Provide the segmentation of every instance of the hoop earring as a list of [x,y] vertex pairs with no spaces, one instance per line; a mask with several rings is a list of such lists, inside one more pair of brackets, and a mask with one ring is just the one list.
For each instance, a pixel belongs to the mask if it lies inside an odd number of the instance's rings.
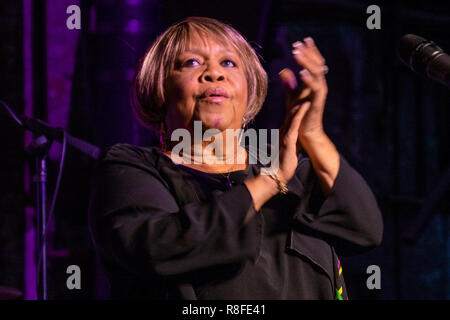
[[245,130],[246,125],[247,123],[247,119],[246,121],[245,115],[242,120],[242,124],[241,129],[244,130]]
[[238,139],[239,144],[244,134],[245,129],[246,125],[246,120],[245,115],[242,120],[241,128],[239,134]]

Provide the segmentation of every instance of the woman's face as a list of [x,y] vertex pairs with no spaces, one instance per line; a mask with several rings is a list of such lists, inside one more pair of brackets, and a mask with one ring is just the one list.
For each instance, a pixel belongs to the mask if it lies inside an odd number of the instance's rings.
[[215,128],[220,130],[240,128],[247,104],[247,82],[242,62],[235,50],[223,43],[219,43],[210,37],[193,36],[190,41],[189,45],[177,58],[173,69],[166,83],[167,105],[166,125],[169,133],[178,128],[193,129],[193,121],[200,120],[204,129]]

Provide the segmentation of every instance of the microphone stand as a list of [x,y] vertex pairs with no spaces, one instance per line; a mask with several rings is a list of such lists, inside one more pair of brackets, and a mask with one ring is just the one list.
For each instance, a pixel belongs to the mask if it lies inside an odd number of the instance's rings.
[[[48,153],[53,141],[63,142],[63,153],[61,158],[63,159],[65,155],[65,146],[66,142],[73,147],[96,161],[101,157],[102,153],[101,149],[84,141],[69,135],[61,128],[52,126],[38,119],[29,118],[19,114],[14,113],[7,104],[0,100],[0,104],[5,108],[10,117],[14,119],[20,126],[37,134],[39,136],[34,139],[26,151],[35,156],[35,174],[33,177],[33,182],[36,186],[36,207],[38,231],[38,244],[40,260],[39,264],[41,267],[38,279],[41,279],[42,291],[42,300],[48,300],[47,283],[47,249],[46,245],[47,227],[47,199],[46,195],[47,191],[47,165]],[[54,197],[50,214],[52,214],[53,207],[56,200],[58,183],[54,193]],[[60,170],[58,176],[58,182],[62,174],[62,169],[60,165]]]
[[[39,250],[39,256],[41,257],[40,264],[42,267],[38,269],[42,287],[42,294],[41,296],[43,300],[47,300],[47,246],[46,248],[47,220],[46,210],[47,199],[46,195],[47,189],[47,163],[48,153],[51,146],[52,142],[47,140],[45,136],[42,135],[33,140],[27,151],[35,155],[35,173],[32,180],[36,187],[36,205],[38,237],[37,243]],[[41,288],[37,288],[38,292]]]

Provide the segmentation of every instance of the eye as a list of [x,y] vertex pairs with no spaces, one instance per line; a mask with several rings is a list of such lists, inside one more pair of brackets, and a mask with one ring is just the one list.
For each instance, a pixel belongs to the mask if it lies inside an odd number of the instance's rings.
[[236,63],[232,60],[228,59],[226,59],[222,61],[221,64],[226,67],[236,67]]
[[196,59],[188,59],[190,60],[186,60],[183,64],[183,67],[194,67],[200,65],[200,62]]

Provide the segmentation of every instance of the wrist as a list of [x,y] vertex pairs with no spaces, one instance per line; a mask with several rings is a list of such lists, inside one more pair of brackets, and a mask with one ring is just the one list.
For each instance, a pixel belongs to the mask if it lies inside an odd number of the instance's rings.
[[309,142],[318,141],[322,141],[327,138],[327,136],[322,126],[321,126],[314,129],[299,133],[299,137],[301,141]]
[[277,183],[269,177],[264,175],[260,175],[256,177],[245,181],[244,183],[249,191],[252,197],[255,210],[259,211],[264,204],[265,203],[278,193]]
[[306,133],[299,135],[299,140],[302,147],[307,151],[322,146],[328,142],[329,140],[328,136],[326,134],[323,129],[317,129],[319,130],[310,131]]
[[279,190],[277,182],[269,175],[265,174],[261,174],[257,177],[260,179],[261,179],[268,188],[268,192],[269,192],[271,196],[276,196],[274,195],[278,194]]
[[275,186],[276,190],[273,195],[280,193],[282,194],[286,194],[288,190],[287,185],[287,181],[275,172],[269,172],[264,174],[262,172],[261,175],[266,179],[266,183],[271,183],[271,187]]

